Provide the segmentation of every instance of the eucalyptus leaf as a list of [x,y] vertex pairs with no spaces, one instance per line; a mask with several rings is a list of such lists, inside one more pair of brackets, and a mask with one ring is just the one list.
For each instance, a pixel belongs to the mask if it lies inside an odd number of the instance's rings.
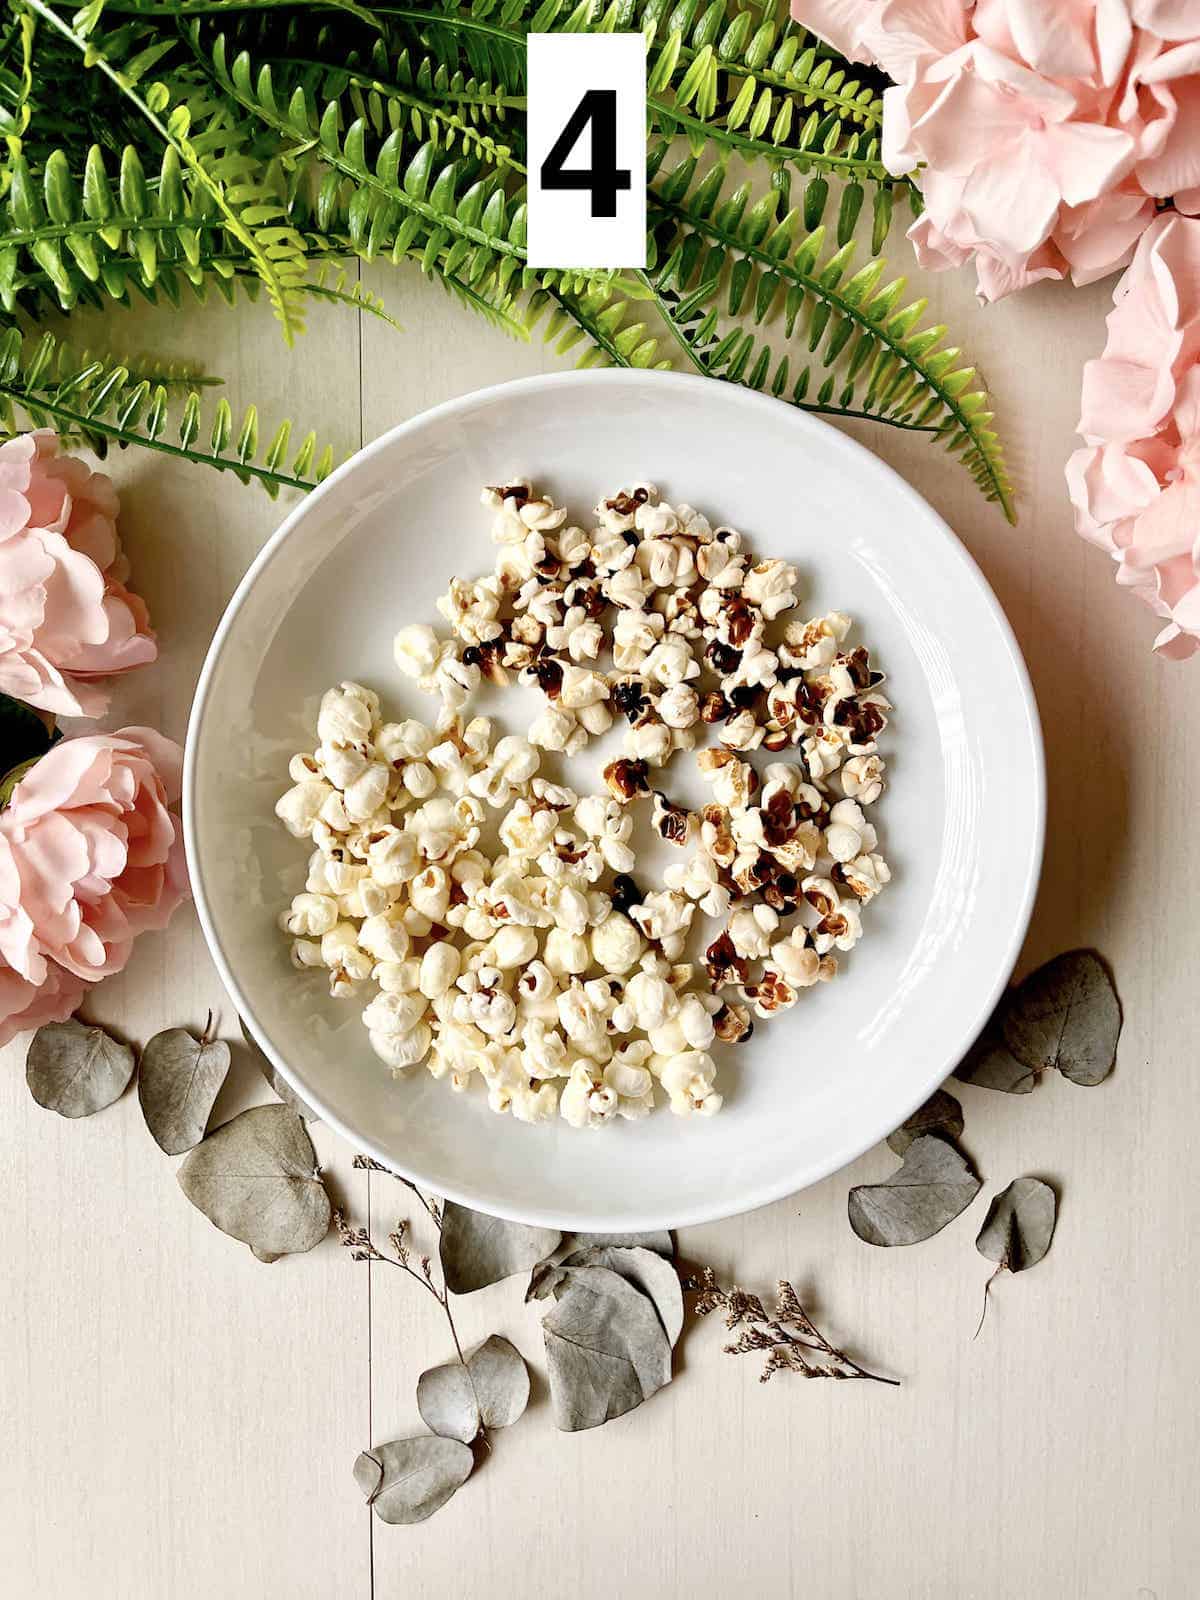
[[440,1258],[446,1286],[455,1294],[466,1294],[531,1267],[558,1247],[562,1237],[558,1230],[532,1227],[491,1217],[448,1200],[444,1206],[440,1239]]
[[671,1232],[664,1229],[650,1232],[634,1233],[587,1233],[569,1232],[563,1235],[563,1248],[568,1253],[594,1248],[606,1247],[625,1248],[645,1248],[669,1259],[675,1256],[675,1244]]
[[899,1171],[883,1183],[853,1187],[848,1195],[848,1218],[856,1234],[870,1244],[887,1247],[912,1244],[932,1237],[967,1208],[982,1185],[957,1147],[935,1134],[921,1134],[911,1142]]
[[953,1074],[961,1081],[1005,1093],[1026,1094],[1032,1091],[1037,1080],[1037,1073],[1017,1059],[1007,1047],[999,1028],[998,1017],[994,1017],[985,1028]]
[[456,1361],[425,1371],[417,1383],[417,1401],[422,1419],[434,1433],[470,1444],[483,1428],[499,1428],[511,1425],[524,1412],[530,1394],[529,1374],[523,1358],[508,1339],[492,1334],[465,1362]]
[[1019,1272],[1039,1263],[1049,1250],[1056,1224],[1057,1198],[1054,1190],[1046,1181],[1027,1175],[1015,1180],[993,1200],[976,1241],[976,1247],[983,1256],[1010,1272]]
[[961,1104],[944,1089],[938,1089],[897,1129],[887,1139],[888,1146],[897,1154],[903,1156],[915,1138],[924,1133],[940,1133],[951,1139],[957,1138],[963,1132],[964,1122]]
[[555,1423],[562,1431],[577,1431],[602,1424],[633,1409],[671,1380],[671,1348],[652,1300],[615,1272],[599,1266],[570,1272],[563,1293],[542,1321]]
[[493,1334],[468,1359],[467,1365],[478,1399],[480,1416],[484,1427],[491,1429],[507,1427],[520,1418],[528,1404],[530,1385],[528,1369],[522,1355],[507,1338]]
[[179,1155],[191,1149],[203,1139],[215,1100],[228,1073],[231,1058],[228,1044],[220,1040],[204,1041],[182,1028],[172,1028],[156,1034],[143,1049],[139,1065],[138,1096],[145,1121],[156,1142],[168,1155]]
[[469,1446],[452,1438],[425,1436],[387,1443],[360,1454],[354,1466],[354,1478],[372,1508],[385,1524],[410,1524],[423,1521],[443,1506],[469,1477],[475,1461]]
[[673,1264],[654,1251],[640,1247],[630,1248],[607,1246],[599,1246],[575,1252],[560,1264],[567,1271],[569,1283],[571,1269],[604,1268],[615,1272],[652,1300],[672,1347],[676,1344],[682,1330],[684,1313],[683,1296],[678,1274]]
[[478,1400],[474,1385],[465,1365],[457,1360],[428,1369],[421,1374],[417,1384],[416,1397],[421,1418],[434,1434],[469,1444],[478,1436],[482,1425]]
[[1016,1059],[1034,1071],[1056,1069],[1073,1082],[1090,1087],[1102,1081],[1113,1069],[1122,1022],[1120,1003],[1107,968],[1093,950],[1076,950],[1061,954],[1033,972],[1007,997],[1002,1020],[1003,1040]]
[[319,1116],[301,1098],[286,1080],[277,1071],[272,1062],[254,1038],[243,1019],[239,1017],[239,1024],[244,1041],[257,1068],[280,1100],[291,1108],[307,1122],[320,1121]]
[[134,1072],[135,1058],[131,1047],[107,1034],[102,1028],[72,1019],[63,1022],[49,1023],[38,1029],[30,1043],[26,1064],[27,1084],[34,1099],[42,1106],[70,1119],[91,1115],[116,1101],[126,1089]]
[[311,1250],[326,1234],[332,1217],[329,1197],[317,1173],[313,1146],[300,1116],[284,1105],[266,1105],[247,1109],[204,1139],[182,1162],[177,1177],[184,1194],[222,1231],[248,1244],[260,1259]]

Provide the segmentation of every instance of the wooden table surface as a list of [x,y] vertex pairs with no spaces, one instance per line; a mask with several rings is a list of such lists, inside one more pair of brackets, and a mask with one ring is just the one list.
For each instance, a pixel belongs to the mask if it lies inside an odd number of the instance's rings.
[[[386,1528],[365,1511],[350,1470],[360,1448],[416,1429],[415,1376],[448,1352],[437,1309],[394,1271],[353,1265],[331,1237],[312,1254],[265,1267],[185,1203],[131,1096],[91,1120],[72,1124],[36,1106],[24,1086],[22,1041],[7,1048],[0,1079],[0,1590],[12,1600],[339,1600],[355,1597],[749,1596],[1187,1600],[1198,1592],[1196,1325],[1200,1304],[1200,1233],[1193,1216],[1200,1137],[1195,833],[1199,670],[1151,656],[1152,618],[1114,586],[1107,560],[1073,536],[1061,469],[1073,442],[1082,362],[1100,348],[1110,287],[1044,287],[984,311],[963,274],[920,285],[992,382],[1022,504],[1016,530],[982,502],[964,471],[926,440],[859,423],[853,429],[931,499],[979,560],[1015,627],[1033,675],[1047,737],[1049,824],[1045,873],[1022,966],[1076,944],[1094,944],[1113,962],[1127,1017],[1117,1073],[1094,1091],[1051,1080],[1024,1098],[963,1087],[965,1142],[992,1192],[1022,1172],[1043,1173],[1062,1187],[1054,1250],[1033,1273],[997,1284],[987,1327],[971,1342],[988,1265],[972,1249],[984,1202],[928,1244],[887,1253],[861,1244],[846,1225],[846,1188],[891,1169],[886,1149],[770,1210],[682,1233],[681,1251],[760,1291],[791,1275],[834,1335],[904,1386],[757,1381],[754,1363],[722,1355],[723,1329],[703,1322],[686,1334],[674,1384],[637,1412],[590,1434],[557,1435],[541,1380],[522,1425],[497,1438],[493,1459],[438,1516],[417,1528]],[[320,428],[344,449],[469,388],[555,366],[556,358],[489,330],[412,272],[363,271],[405,326],[402,334],[319,305],[304,344],[289,356],[262,306],[114,316],[97,341],[202,357],[228,380],[231,399]],[[160,635],[162,659],[118,689],[111,724],[149,722],[182,740],[196,675],[222,607],[280,513],[264,496],[223,477],[142,454],[115,459],[126,546]],[[215,1009],[227,1037],[237,1027],[189,908],[88,1003],[137,1040]],[[319,1126],[314,1136],[332,1187],[350,1216],[390,1225],[404,1190],[351,1169],[352,1151]],[[465,1301],[459,1322],[465,1338],[505,1331],[539,1364],[539,1327],[512,1281]],[[242,1052],[216,1118],[264,1093]]]

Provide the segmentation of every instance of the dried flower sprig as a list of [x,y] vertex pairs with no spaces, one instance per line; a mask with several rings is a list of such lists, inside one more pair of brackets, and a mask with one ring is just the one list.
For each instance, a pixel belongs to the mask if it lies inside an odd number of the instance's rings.
[[[766,1353],[767,1358],[758,1381],[767,1382],[775,1372],[784,1369],[796,1372],[807,1378],[829,1378],[837,1380],[867,1380],[899,1387],[899,1381],[867,1370],[835,1346],[817,1328],[803,1306],[792,1284],[779,1279],[773,1313],[768,1313],[759,1297],[735,1285],[727,1289],[718,1284],[712,1268],[704,1268],[698,1276],[684,1281],[685,1290],[696,1293],[695,1313],[702,1317],[721,1311],[728,1330],[740,1330],[737,1340],[724,1347],[727,1354]],[[824,1358],[813,1361],[811,1354]]]
[[[465,1366],[466,1362],[455,1324],[445,1283],[438,1284],[434,1277],[431,1257],[423,1252],[416,1256],[417,1265],[413,1266],[413,1252],[409,1243],[411,1233],[409,1221],[402,1217],[386,1238],[392,1255],[378,1248],[368,1228],[351,1226],[339,1211],[333,1219],[341,1244],[350,1251],[352,1260],[388,1264],[406,1273],[432,1296],[444,1313],[459,1362]],[[354,1157],[353,1166],[356,1170],[385,1173],[410,1190],[439,1230],[441,1226],[441,1207],[437,1200],[426,1196],[410,1181],[395,1174],[372,1158],[359,1154]]]

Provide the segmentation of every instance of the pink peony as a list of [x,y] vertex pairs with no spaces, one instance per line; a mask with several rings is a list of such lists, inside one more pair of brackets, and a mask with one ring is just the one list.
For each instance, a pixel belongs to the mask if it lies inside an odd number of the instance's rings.
[[154,661],[157,651],[143,602],[123,586],[127,570],[114,525],[120,504],[109,479],[59,451],[57,435],[44,431],[15,438],[0,446],[0,690],[43,710],[65,716],[98,716],[106,709],[108,697],[92,680]]
[[163,927],[187,890],[179,819],[168,807],[179,797],[181,753],[177,745],[146,728],[128,728],[114,734],[91,734],[65,740],[39,759],[14,789],[8,806],[0,815],[0,1014],[7,1033],[74,1010],[83,986],[122,969],[138,933]]
[[83,981],[52,963],[48,963],[46,976],[41,985],[30,983],[0,961],[0,1047],[22,1031],[36,1029],[48,1022],[67,1020],[80,1005],[87,988]]
[[896,81],[884,94],[882,156],[890,172],[918,174],[926,209],[909,231],[922,265],[938,270],[975,260],[981,296],[991,301],[1045,277],[1091,282],[1127,263],[1143,230],[1154,220],[1156,201],[1174,196],[1183,210],[1200,210],[1200,7],[1192,0],[793,0],[793,15],[854,61],[874,61]]
[[1117,565],[1117,583],[1130,587],[1165,623],[1154,648],[1179,660],[1200,648],[1200,220],[1164,212],[1143,235],[1133,259],[1115,292],[1104,354],[1085,366],[1080,429],[1087,443],[1068,460],[1067,479],[1079,534],[1109,552]]

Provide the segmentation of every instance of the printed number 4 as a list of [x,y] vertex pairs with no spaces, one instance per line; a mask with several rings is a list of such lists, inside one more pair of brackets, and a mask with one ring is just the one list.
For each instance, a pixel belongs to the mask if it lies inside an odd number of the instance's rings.
[[[631,170],[617,167],[616,91],[611,89],[585,91],[541,166],[539,174],[543,191],[586,190],[591,194],[590,212],[593,217],[614,218],[617,214],[617,193],[631,188]],[[565,169],[564,162],[590,123],[591,129],[591,166],[584,168]]]

